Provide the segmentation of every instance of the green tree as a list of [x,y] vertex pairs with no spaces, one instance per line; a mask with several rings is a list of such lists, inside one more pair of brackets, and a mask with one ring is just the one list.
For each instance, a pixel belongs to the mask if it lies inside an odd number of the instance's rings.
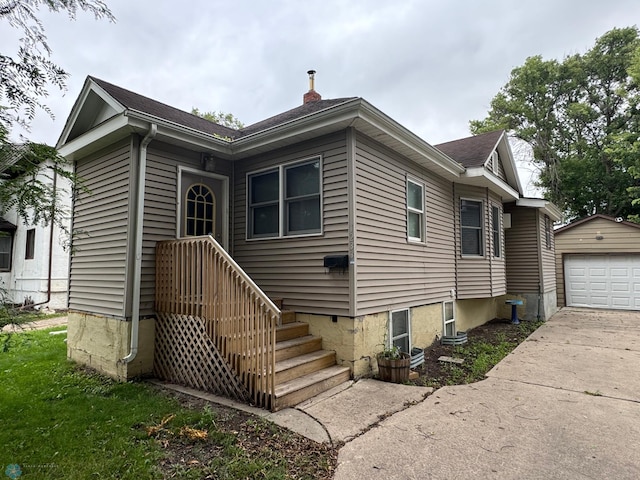
[[472,132],[477,134],[503,127],[511,135],[528,143],[533,151],[533,160],[539,170],[538,186],[542,187],[546,197],[564,209],[571,219],[597,213],[634,218],[640,211],[640,205],[633,202],[633,193],[638,181],[634,176],[633,157],[623,144],[623,140],[638,138],[640,114],[638,107],[640,96],[639,83],[633,79],[634,67],[640,72],[640,42],[636,26],[612,30],[596,40],[595,45],[585,53],[568,56],[561,61],[545,60],[539,56],[527,58],[524,65],[513,70],[507,83],[492,100],[488,116],[484,119],[470,122]]
[[191,112],[191,113],[214,123],[230,128],[238,130],[243,128],[244,124],[237,118],[233,114],[229,113],[219,112],[200,112],[199,109],[194,107]]
[[22,36],[14,54],[0,51],[0,214],[14,207],[27,223],[48,223],[52,221],[63,227],[66,211],[62,206],[52,182],[54,175],[74,181],[74,177],[65,159],[59,156],[56,150],[49,146],[32,142],[23,137],[18,144],[9,139],[12,129],[16,124],[28,128],[38,110],[43,110],[53,118],[52,113],[44,103],[51,85],[64,91],[68,74],[59,66],[50,60],[51,50],[47,42],[44,26],[37,16],[40,6],[54,12],[66,12],[70,19],[75,19],[78,10],[86,11],[98,18],[106,18],[114,22],[114,16],[101,0],[7,0],[0,2],[0,21],[19,30]]

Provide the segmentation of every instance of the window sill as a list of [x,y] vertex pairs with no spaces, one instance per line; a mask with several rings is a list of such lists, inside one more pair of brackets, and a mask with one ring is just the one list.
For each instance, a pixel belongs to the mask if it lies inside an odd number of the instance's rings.
[[294,235],[280,236],[267,237],[263,237],[245,238],[246,242],[263,241],[283,240],[294,239],[304,238],[311,237],[319,237],[323,236],[323,232],[319,232],[313,233]]

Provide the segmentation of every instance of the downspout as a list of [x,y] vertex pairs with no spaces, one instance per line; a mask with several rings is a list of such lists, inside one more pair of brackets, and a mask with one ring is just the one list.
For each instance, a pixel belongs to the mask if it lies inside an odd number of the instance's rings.
[[147,148],[149,144],[157,134],[157,124],[151,123],[148,132],[141,142],[139,149],[139,166],[136,205],[136,221],[134,239],[134,251],[135,257],[134,261],[133,278],[131,325],[130,350],[128,355],[122,359],[123,363],[127,364],[134,360],[138,352],[139,327],[140,315],[140,300],[142,257],[144,202],[145,194],[146,169],[147,157]]

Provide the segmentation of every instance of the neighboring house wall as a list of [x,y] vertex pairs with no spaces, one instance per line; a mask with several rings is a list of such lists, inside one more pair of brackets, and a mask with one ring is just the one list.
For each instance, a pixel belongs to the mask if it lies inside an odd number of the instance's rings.
[[[390,310],[451,300],[451,290],[455,288],[455,242],[451,226],[453,206],[453,187],[451,183],[419,167],[363,135],[358,135],[356,143],[356,215],[357,315],[366,315]],[[424,185],[426,197],[426,241],[422,243],[409,242],[407,238],[407,178]]]
[[[45,225],[40,224],[34,225],[25,223],[13,209],[2,216],[17,227],[12,238],[11,267],[9,271],[0,272],[0,287],[5,289],[6,301],[17,304],[26,304],[31,303],[52,309],[66,309],[68,296],[68,271],[69,267],[68,236],[58,225]],[[68,180],[58,177],[56,183],[57,194],[61,205],[69,208],[71,201],[71,188]],[[31,258],[26,257],[28,235],[33,235],[33,247]],[[44,183],[50,183],[51,175],[41,171],[38,179]],[[51,255],[51,295],[48,303],[49,273],[49,259]],[[62,219],[68,230],[70,226],[70,218]]]
[[[502,209],[501,199],[487,189],[456,184],[455,189],[454,227],[456,236],[457,280],[457,299],[466,299],[495,297],[506,293],[504,251],[499,258],[493,256],[493,241],[491,233],[491,206],[497,206]],[[482,255],[463,255],[461,248],[461,236],[460,213],[462,200],[481,201],[483,207],[482,226]],[[503,233],[504,229],[500,228],[500,241],[504,246]]]
[[[235,162],[233,185],[233,254],[236,261],[269,296],[283,298],[285,307],[299,312],[334,315],[349,315],[349,272],[329,272],[324,267],[323,256],[337,254],[346,255],[349,250],[348,229],[349,219],[347,201],[347,152],[346,131],[337,133],[240,161]],[[322,197],[321,202],[322,234],[297,237],[247,239],[247,174],[267,168],[309,158],[320,155],[322,159]]]
[[73,226],[74,237],[70,273],[70,288],[69,309],[120,318],[125,317],[125,305],[127,278],[126,272],[129,259],[129,215],[132,202],[130,190],[131,158],[131,141],[126,140],[78,161],[76,172],[88,190],[79,190],[76,195]]
[[[559,306],[566,306],[564,274],[564,255],[569,254],[623,254],[627,253],[636,254],[640,253],[640,228],[622,223],[615,222],[605,218],[593,218],[573,226],[564,227],[556,232],[555,245],[556,280]],[[596,236],[601,236],[602,240],[597,240]]]

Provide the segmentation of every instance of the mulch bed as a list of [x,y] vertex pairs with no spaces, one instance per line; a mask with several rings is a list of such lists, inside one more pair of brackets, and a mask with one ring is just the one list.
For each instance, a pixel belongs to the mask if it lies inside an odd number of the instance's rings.
[[[504,319],[495,319],[487,323],[467,331],[468,345],[482,342],[496,345],[505,341],[512,343],[514,348],[528,337],[535,328],[532,322],[521,321],[522,326],[512,324],[510,320]],[[420,376],[417,380],[409,381],[413,384],[431,386],[435,388],[459,383],[452,378],[452,371],[451,364],[439,361],[440,356],[456,357],[455,346],[447,345],[442,345],[437,341],[425,349],[425,363],[416,370]]]

